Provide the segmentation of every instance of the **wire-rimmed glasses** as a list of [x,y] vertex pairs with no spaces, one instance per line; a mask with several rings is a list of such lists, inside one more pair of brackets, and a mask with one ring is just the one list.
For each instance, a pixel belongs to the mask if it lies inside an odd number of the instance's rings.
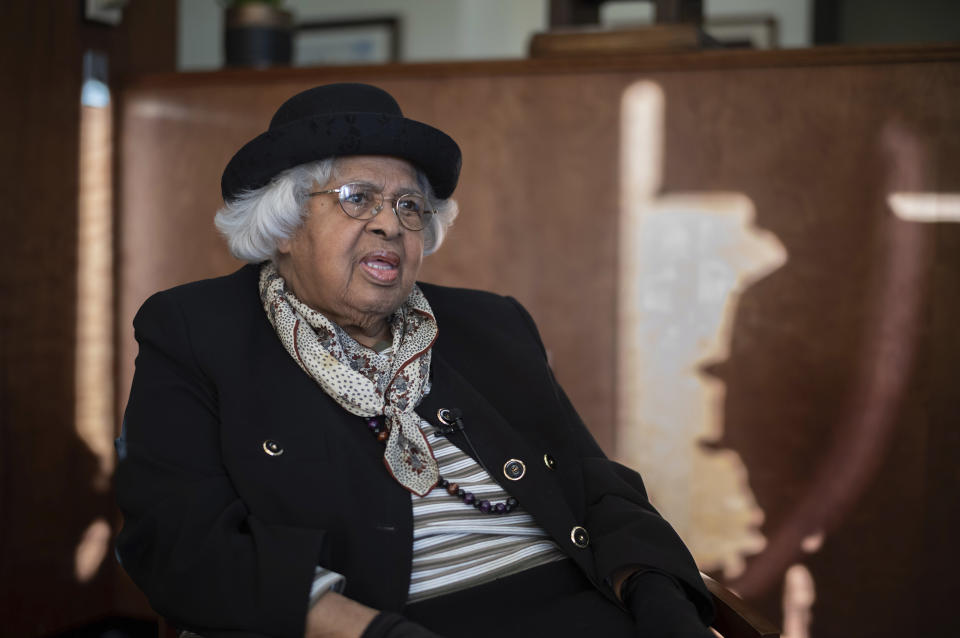
[[[337,194],[341,210],[353,219],[364,220],[374,218],[382,209],[385,200],[382,191],[370,184],[357,182],[346,184],[336,188],[308,193],[310,197],[327,194]],[[425,227],[433,211],[429,210],[424,196],[418,193],[406,193],[392,199],[391,206],[401,225],[411,231],[420,231]]]

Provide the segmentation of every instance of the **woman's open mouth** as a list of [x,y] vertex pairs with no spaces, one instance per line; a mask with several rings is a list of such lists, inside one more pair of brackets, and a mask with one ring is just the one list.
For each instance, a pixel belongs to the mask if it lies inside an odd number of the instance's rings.
[[396,253],[388,251],[375,251],[366,255],[360,260],[360,264],[364,271],[371,277],[378,282],[389,283],[396,281],[399,276],[399,271],[400,257]]

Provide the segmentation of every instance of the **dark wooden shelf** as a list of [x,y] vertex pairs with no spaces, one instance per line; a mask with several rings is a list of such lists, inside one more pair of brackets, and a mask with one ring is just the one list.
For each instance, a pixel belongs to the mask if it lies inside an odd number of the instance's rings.
[[366,81],[409,77],[432,78],[490,75],[529,75],[575,73],[686,71],[704,70],[926,63],[960,60],[960,43],[929,45],[889,46],[834,46],[799,49],[761,50],[713,50],[625,55],[582,56],[522,59],[313,67],[277,67],[263,70],[243,69],[227,69],[211,71],[166,73],[129,76],[122,81],[123,86],[142,88],[183,87],[193,85],[273,84],[320,76],[326,81],[343,81],[362,77]]

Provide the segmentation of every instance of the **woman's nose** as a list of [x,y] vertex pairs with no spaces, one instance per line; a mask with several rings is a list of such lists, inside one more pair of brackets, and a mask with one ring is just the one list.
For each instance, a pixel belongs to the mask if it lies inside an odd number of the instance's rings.
[[402,234],[403,229],[393,208],[385,199],[380,205],[375,208],[375,214],[367,223],[366,227],[368,231],[381,235],[387,238],[391,238]]

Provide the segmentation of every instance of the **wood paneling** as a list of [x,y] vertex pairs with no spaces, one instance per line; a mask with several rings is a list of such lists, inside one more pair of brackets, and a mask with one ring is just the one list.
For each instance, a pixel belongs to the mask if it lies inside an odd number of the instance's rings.
[[125,79],[125,85],[130,89],[148,89],[227,86],[232,85],[263,86],[281,83],[308,84],[322,77],[324,82],[346,81],[359,77],[370,82],[385,78],[455,79],[476,76],[486,77],[504,75],[530,76],[534,75],[603,74],[620,72],[637,73],[703,70],[853,66],[960,61],[960,47],[946,43],[906,47],[876,46],[843,47],[839,46],[802,49],[764,50],[712,50],[692,52],[655,53],[627,56],[575,57],[560,59],[494,60],[471,62],[438,62],[314,68],[299,67],[277,68],[262,71],[233,69],[191,73],[159,73]]
[[[893,191],[960,193],[960,177],[949,169],[960,161],[960,119],[954,106],[960,73],[956,63],[701,73],[662,80],[668,102],[664,191],[733,190],[748,195],[757,210],[756,225],[777,235],[789,254],[787,264],[744,292],[735,321],[731,355],[713,371],[726,383],[723,446],[738,451],[749,470],[750,485],[765,515],[766,550],[747,562],[747,571],[734,585],[774,613],[780,605],[778,579],[792,562],[807,565],[816,585],[813,635],[914,636],[948,626],[939,588],[934,596],[909,590],[921,582],[936,582],[957,595],[941,575],[956,551],[939,530],[957,526],[959,515],[942,504],[957,487],[958,473],[944,460],[960,451],[954,434],[958,416],[956,390],[949,390],[950,368],[960,352],[955,332],[947,326],[957,318],[958,255],[946,249],[960,239],[957,223],[921,224],[894,219],[886,198]],[[802,537],[824,531],[823,548],[810,554],[801,549]]]
[[0,275],[0,415],[0,520],[0,634],[12,636],[41,636],[112,612],[114,575],[110,553],[91,581],[79,583],[74,572],[75,551],[89,525],[100,516],[112,522],[116,511],[111,493],[92,486],[97,462],[74,429],[74,374],[79,116],[83,50],[93,47],[107,53],[115,72],[169,71],[174,67],[173,3],[131,3],[123,26],[114,28],[83,22],[80,2],[18,0],[0,3],[0,21],[4,26],[4,37],[0,39],[0,63],[3,69],[3,98],[0,102],[0,154],[2,217],[6,240]]
[[[313,84],[350,79],[375,83],[394,93],[408,115],[447,130],[464,149],[464,168],[457,194],[462,212],[444,248],[424,262],[423,280],[489,289],[518,297],[537,319],[558,377],[606,450],[616,451],[615,386],[621,100],[626,88],[642,78],[660,85],[666,99],[662,192],[736,191],[751,199],[759,228],[773,232],[788,251],[788,262],[744,292],[734,321],[731,357],[711,371],[726,383],[723,438],[716,444],[738,452],[748,469],[750,486],[766,516],[762,529],[769,547],[750,559],[738,584],[770,617],[779,618],[783,570],[792,563],[806,564],[817,586],[813,635],[907,635],[946,627],[940,600],[960,594],[945,578],[944,557],[955,554],[947,530],[956,529],[957,401],[951,366],[960,353],[956,330],[960,225],[911,223],[893,218],[885,200],[890,191],[960,192],[955,166],[960,162],[960,49],[930,46],[922,49],[853,49],[775,53],[706,53],[619,60],[371,67],[151,76],[134,80],[123,94],[119,313],[121,394],[128,388],[135,347],[129,327],[134,311],[151,292],[196,278],[229,272],[236,267],[212,228],[222,168],[236,148],[264,129],[274,109],[286,97]],[[824,545],[812,554],[799,549],[800,539],[820,528],[826,533]],[[938,595],[917,592],[919,583],[938,582]],[[891,134],[918,152],[888,142]]]

